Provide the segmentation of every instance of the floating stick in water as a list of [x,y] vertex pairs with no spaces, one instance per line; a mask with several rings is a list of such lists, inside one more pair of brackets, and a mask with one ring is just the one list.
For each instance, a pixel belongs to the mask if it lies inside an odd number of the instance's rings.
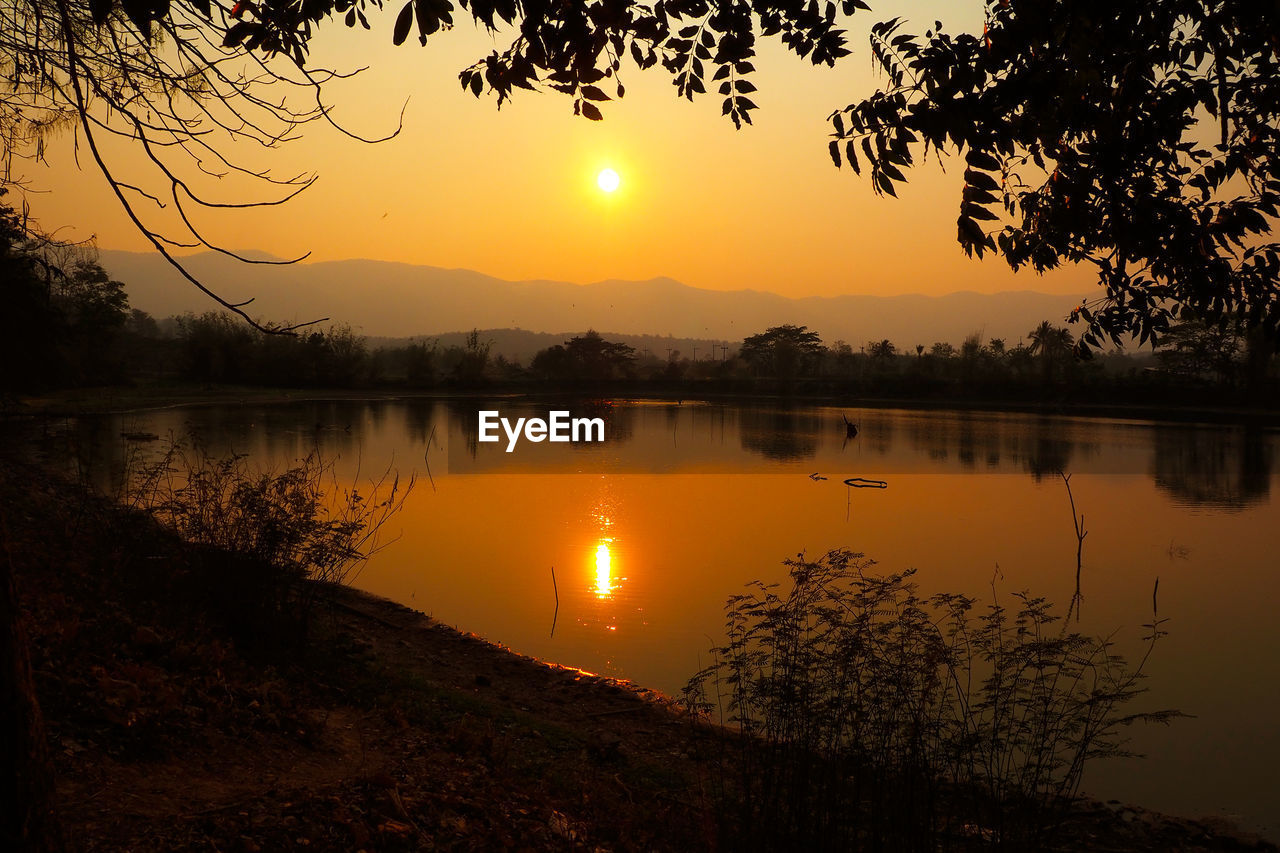
[[887,488],[888,484],[887,481],[862,478],[847,478],[843,481],[845,485],[857,488]]

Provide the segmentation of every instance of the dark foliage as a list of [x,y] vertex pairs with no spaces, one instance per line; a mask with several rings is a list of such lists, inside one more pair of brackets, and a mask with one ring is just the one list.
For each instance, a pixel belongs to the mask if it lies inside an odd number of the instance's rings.
[[781,379],[793,379],[798,375],[811,370],[823,349],[819,335],[804,326],[783,325],[772,327],[761,333],[745,338],[738,354],[760,375],[775,377]]
[[[880,576],[868,572],[874,562],[841,549],[816,560],[790,559],[791,587],[785,591],[759,583],[727,603],[726,645],[713,650],[714,663],[691,680],[685,695],[691,706],[737,728],[741,736],[723,754],[713,781],[730,847],[745,850],[838,850],[1043,849],[1076,795],[1085,765],[1099,758],[1126,755],[1122,728],[1136,722],[1169,722],[1177,712],[1130,713],[1123,706],[1142,693],[1143,663],[1130,667],[1107,640],[1069,632],[1046,600],[1019,593],[1011,609],[997,599],[978,611],[975,600],[955,593],[921,597],[910,573]],[[1155,618],[1148,626],[1146,654],[1162,632]]]
[[257,384],[281,387],[366,387],[370,379],[370,359],[363,339],[353,334],[348,326],[334,325],[324,330],[290,336],[265,334],[240,322],[230,314],[209,312],[201,315],[185,315],[177,320],[181,356],[179,376],[201,382]]
[[380,548],[379,537],[383,525],[400,510],[415,481],[403,482],[389,470],[370,483],[341,486],[330,464],[314,451],[283,471],[254,469],[243,456],[214,458],[204,451],[173,444],[158,461],[138,465],[126,473],[122,502],[145,512],[192,547],[194,594],[222,619],[242,641],[259,642],[269,638],[290,643],[305,639],[316,585],[302,582],[347,583]]
[[583,335],[572,338],[563,345],[556,345],[540,352],[534,358],[531,365],[534,371],[549,380],[574,385],[597,384],[633,376],[634,348],[625,343],[607,341],[597,332],[591,330]]
[[[461,86],[479,95],[487,88],[497,94],[499,106],[518,89],[532,90],[540,84],[573,97],[574,113],[596,121],[602,118],[600,104],[626,92],[617,75],[627,54],[642,69],[661,64],[672,76],[679,95],[690,99],[714,86],[722,98],[722,111],[738,125],[750,122],[753,62],[757,37],[776,37],[791,51],[815,64],[831,64],[848,53],[846,34],[837,21],[837,9],[846,16],[868,7],[860,0],[819,3],[795,1],[719,4],[698,0],[661,0],[653,4],[616,0],[576,3],[550,3],[545,0],[459,0],[462,12],[491,32],[508,25],[516,34],[509,43],[460,73]],[[371,28],[367,13],[384,8],[384,0],[313,0],[304,4],[279,0],[236,2],[221,37],[224,46],[287,56],[303,66],[315,28],[327,19],[341,19],[347,27]],[[420,44],[454,26],[455,5],[449,0],[408,0],[398,11],[390,36],[398,46],[415,33]],[[165,22],[177,7],[211,21],[222,17],[209,0],[120,0],[121,11],[145,37],[150,35],[153,22]],[[87,0],[94,21],[107,24],[116,6],[115,0]]]
[[1010,265],[1043,271],[1067,262],[1094,264],[1106,295],[1081,306],[1071,316],[1089,325],[1078,342],[1085,351],[1132,333],[1145,342],[1164,332],[1183,311],[1215,323],[1231,316],[1275,339],[1280,322],[1280,246],[1268,241],[1280,200],[1280,58],[1274,36],[1280,29],[1280,4],[1248,0],[1151,2],[988,0],[983,33],[947,33],[938,22],[921,37],[907,33],[900,18],[873,27],[872,50],[889,86],[832,114],[831,158],[858,171],[865,165],[876,190],[893,196],[907,169],[933,152],[954,151],[965,158],[964,185],[959,211],[958,240],[969,254],[999,253]]
[[44,239],[29,231],[23,218],[11,207],[0,205],[0,306],[0,392],[34,392],[56,387],[103,384],[122,381],[128,371],[122,333],[130,314],[122,283],[112,280],[88,252]]

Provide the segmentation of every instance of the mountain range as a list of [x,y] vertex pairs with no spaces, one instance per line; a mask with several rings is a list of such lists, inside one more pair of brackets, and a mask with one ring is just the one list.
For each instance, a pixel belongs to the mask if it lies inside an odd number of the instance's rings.
[[[696,288],[666,277],[642,281],[607,280],[585,285],[549,280],[507,281],[474,271],[370,260],[347,260],[284,265],[248,264],[208,251],[183,259],[189,270],[221,296],[231,301],[254,300],[247,310],[255,316],[280,323],[329,318],[370,337],[399,338],[480,329],[516,329],[561,335],[596,329],[603,334],[656,335],[733,344],[768,327],[783,324],[805,325],[818,332],[826,344],[842,339],[855,347],[886,338],[905,350],[943,340],[957,345],[976,331],[986,339],[1000,337],[1012,346],[1042,320],[1061,323],[1081,297],[1019,290],[990,294],[962,291],[940,296],[910,295],[878,296],[857,294],[796,298],[755,290],[722,291]],[[216,305],[178,275],[158,253],[102,251],[99,260],[112,276],[125,284],[132,305],[159,317],[215,309]]]

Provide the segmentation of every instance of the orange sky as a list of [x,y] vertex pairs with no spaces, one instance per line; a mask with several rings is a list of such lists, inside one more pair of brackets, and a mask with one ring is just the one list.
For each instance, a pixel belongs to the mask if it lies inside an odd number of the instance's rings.
[[[834,69],[815,69],[769,41],[758,60],[755,125],[738,132],[720,113],[718,96],[678,101],[666,72],[623,66],[627,97],[607,105],[602,123],[575,118],[568,97],[522,92],[499,112],[490,97],[475,98],[458,87],[457,71],[493,48],[493,40],[467,23],[419,48],[414,40],[397,49],[390,44],[390,18],[383,14],[370,33],[332,25],[313,50],[315,60],[340,67],[371,66],[363,76],[331,89],[336,117],[361,133],[377,136],[393,126],[401,103],[409,97],[403,133],[391,142],[365,146],[317,123],[301,139],[267,154],[249,151],[244,155],[283,174],[317,170],[321,181],[285,208],[224,213],[209,219],[209,234],[225,245],[287,256],[311,251],[314,259],[372,258],[471,269],[510,279],[550,278],[584,283],[607,278],[643,279],[664,274],[701,288],[772,290],[789,296],[1026,289],[1070,293],[1086,292],[1093,282],[1088,269],[1070,269],[1043,278],[1027,272],[1014,276],[1000,260],[968,260],[954,240],[961,169],[919,168],[898,199],[876,197],[864,179],[833,167],[826,152],[827,114],[875,88],[865,34],[872,22],[904,13],[919,32],[939,17],[951,28],[980,26],[980,3],[881,3],[853,23],[855,53]],[[44,228],[72,225],[62,236],[95,236],[102,248],[143,249],[145,244],[128,223],[83,151],[76,168],[69,135],[55,143],[48,167],[27,170],[37,187],[50,191],[31,200]],[[621,174],[622,187],[610,196],[599,191],[594,176],[607,166]]]

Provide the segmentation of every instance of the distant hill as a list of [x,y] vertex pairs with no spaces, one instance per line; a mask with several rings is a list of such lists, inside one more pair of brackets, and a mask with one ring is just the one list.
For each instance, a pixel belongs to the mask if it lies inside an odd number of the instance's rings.
[[[591,328],[626,335],[670,335],[677,338],[736,342],[767,327],[787,323],[805,325],[818,332],[826,343],[844,339],[856,349],[871,340],[889,339],[903,349],[942,340],[957,344],[974,331],[1015,343],[1044,318],[1061,323],[1080,297],[1023,291],[986,294],[959,292],[937,297],[853,295],[795,298],[753,290],[723,291],[695,288],[667,278],[638,281],[609,280],[585,285],[554,281],[506,281],[473,271],[367,260],[350,260],[281,266],[244,264],[218,254],[204,253],[186,259],[191,271],[229,300],[254,299],[250,312],[274,321],[305,321],[327,316],[373,338],[436,335],[475,328],[529,330],[558,336]],[[132,304],[158,317],[184,312],[209,310],[215,305],[177,275],[158,254],[103,251],[100,261],[113,276],[125,283]]]
[[[596,329],[607,340],[624,343],[634,348],[638,357],[650,356],[665,360],[676,352],[681,357],[705,360],[713,354],[718,361],[724,353],[730,355],[736,352],[738,342],[718,339],[680,338],[672,336],[627,334],[605,329]],[[569,338],[582,334],[586,329],[556,333],[534,332],[522,329],[479,329],[480,341],[491,343],[491,353],[528,365],[538,352],[552,346],[565,343]],[[464,346],[470,331],[393,338],[370,335],[368,342],[371,347],[388,346],[404,346],[412,341],[433,340],[441,347]]]

